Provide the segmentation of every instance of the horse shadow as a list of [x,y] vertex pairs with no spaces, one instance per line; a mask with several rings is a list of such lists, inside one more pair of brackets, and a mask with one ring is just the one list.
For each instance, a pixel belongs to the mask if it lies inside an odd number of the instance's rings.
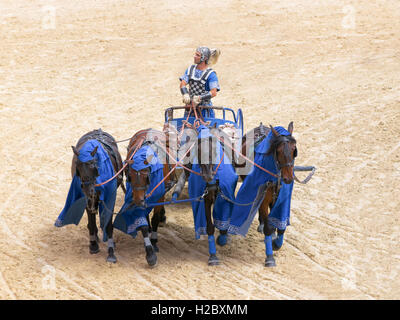
[[[45,247],[40,247],[40,253],[46,260],[55,262],[56,260],[61,265],[65,265],[78,264],[83,261],[87,262],[91,260],[97,265],[107,265],[105,259],[107,255],[107,242],[99,242],[100,251],[96,254],[91,254],[87,245],[88,238],[87,231],[87,225],[88,221],[85,214],[78,225],[68,225],[61,228],[57,228],[52,224],[46,224],[41,227],[37,234],[41,236],[36,241],[49,244]],[[168,218],[168,212],[180,211],[185,210],[183,219],[193,224],[193,220],[188,219],[192,214],[190,201],[186,203],[172,204],[167,207],[167,218],[166,222],[159,230],[159,243],[158,241],[160,264],[162,265],[163,261],[168,262],[189,263],[203,263],[208,256],[208,247],[207,236],[199,240],[195,238],[194,225],[183,224],[174,216]],[[118,260],[131,266],[149,268],[148,264],[144,262],[143,258],[144,257],[142,236],[139,232],[135,238],[116,229],[115,228],[114,233],[115,245],[117,249],[116,254]],[[219,248],[222,260],[226,257],[231,258],[235,256],[240,258],[240,255],[228,241],[228,245]],[[115,220],[115,212],[112,219]]]

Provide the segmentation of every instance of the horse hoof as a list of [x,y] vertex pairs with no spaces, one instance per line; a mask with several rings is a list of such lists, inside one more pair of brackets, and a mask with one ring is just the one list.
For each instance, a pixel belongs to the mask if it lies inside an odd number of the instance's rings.
[[146,246],[146,259],[149,266],[152,267],[156,266],[157,262],[157,257],[152,246]]
[[95,243],[92,244],[92,242],[89,247],[90,253],[91,254],[97,254],[100,250],[98,245],[97,242]]
[[151,239],[151,243],[155,252],[159,252],[159,249],[157,245],[157,240],[155,240]]
[[220,264],[218,257],[215,255],[211,255],[208,261],[208,265],[211,266],[215,266]]
[[260,224],[257,229],[258,232],[263,233],[264,231],[264,224]]
[[275,260],[273,256],[267,256],[266,260],[265,261],[265,267],[275,267],[276,265]]
[[112,263],[116,263],[117,261],[117,257],[116,259],[115,255],[109,255],[107,258],[107,262]]
[[114,263],[118,262],[117,261],[117,258],[115,257],[113,248],[109,248],[108,251],[108,253],[107,262]]
[[147,262],[150,267],[155,267],[157,263],[157,256],[154,254],[150,256],[146,256],[146,258]]
[[217,244],[221,246],[225,246],[227,243],[227,235],[224,235],[220,234],[217,238]]

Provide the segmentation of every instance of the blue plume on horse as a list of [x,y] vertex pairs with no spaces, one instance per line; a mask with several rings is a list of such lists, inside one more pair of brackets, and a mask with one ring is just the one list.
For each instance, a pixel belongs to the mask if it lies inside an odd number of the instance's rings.
[[[276,181],[277,178],[263,171],[255,166],[244,181],[236,196],[236,203],[245,204],[253,202],[252,205],[246,206],[234,205],[228,231],[229,233],[241,235],[245,237],[254,218],[264,198],[264,193],[267,181]],[[268,217],[268,222],[274,227],[283,230],[290,224],[290,212],[291,196],[293,188],[293,183],[289,184],[282,183],[278,197]],[[277,174],[278,170],[273,155],[266,155],[269,149],[271,140],[274,136],[271,130],[267,136],[255,149],[255,157],[254,162],[271,172]],[[274,128],[280,135],[287,136],[291,134],[284,128],[279,126]]]
[[[208,184],[214,184],[218,180],[219,187],[225,196],[234,201],[234,194],[238,178],[238,177],[229,159],[229,157],[225,156],[213,180],[213,181]],[[214,225],[220,230],[227,230],[232,209],[232,204],[221,197],[220,193],[218,193],[213,210],[213,217]],[[192,201],[192,208],[194,220],[195,235],[196,239],[199,239],[201,235],[207,234],[206,229],[207,224],[206,219],[205,208],[204,201]],[[204,192],[206,187],[206,183],[201,176],[191,173],[188,180],[188,190],[190,198],[196,198],[201,196]],[[224,151],[219,141],[217,139],[215,145],[217,149],[217,162],[212,169],[215,171],[222,156]],[[200,130],[199,137],[204,138],[212,137],[210,130],[204,126],[200,126],[199,129]],[[193,159],[192,171],[199,172],[201,171],[197,159]]]
[[[78,225],[83,215],[86,205],[86,198],[81,187],[81,180],[75,174],[71,183],[66,202],[64,208],[56,220],[55,226],[59,227],[74,223],[76,225]],[[111,160],[108,154],[104,149],[102,145],[99,141],[93,139],[86,142],[79,151],[79,160],[85,162],[96,159],[97,161],[99,175],[96,179],[96,184],[99,184],[113,177],[115,173]],[[112,217],[115,204],[117,185],[116,179],[114,179],[104,185],[95,187],[95,191],[100,191],[100,201],[99,205],[100,221],[100,226],[103,231],[103,241],[107,241],[107,233],[105,232],[105,228],[108,222]],[[97,148],[96,153],[92,157],[92,153]]]
[[[123,206],[122,207],[116,217],[113,224],[115,228],[125,233],[129,234],[134,238],[136,237],[138,228],[142,226],[148,226],[147,218],[154,206],[144,208],[140,207],[131,206],[133,200],[131,184],[126,181],[126,192]],[[149,177],[150,183],[146,191],[149,192],[164,178],[163,171],[163,165],[154,151],[150,146],[147,145],[140,148],[135,154],[133,158],[134,162],[131,166],[131,168],[138,171],[150,167],[150,173]],[[145,202],[148,203],[155,203],[165,194],[165,185],[161,184]],[[145,160],[150,158],[152,158],[149,164],[144,163]]]

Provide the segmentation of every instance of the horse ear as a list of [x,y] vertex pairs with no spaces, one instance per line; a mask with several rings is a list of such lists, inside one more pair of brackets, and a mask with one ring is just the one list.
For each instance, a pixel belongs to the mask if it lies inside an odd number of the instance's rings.
[[213,126],[213,128],[217,128],[217,123],[215,122]]
[[75,146],[71,146],[71,147],[73,151],[76,156],[79,156],[79,152],[76,148]]
[[91,153],[91,155],[93,158],[96,153],[98,148],[98,146],[96,146]]
[[271,130],[275,136],[279,136],[280,135],[272,126],[271,124],[270,126]]
[[293,122],[292,120],[289,124],[288,128],[288,132],[292,135],[293,131]]

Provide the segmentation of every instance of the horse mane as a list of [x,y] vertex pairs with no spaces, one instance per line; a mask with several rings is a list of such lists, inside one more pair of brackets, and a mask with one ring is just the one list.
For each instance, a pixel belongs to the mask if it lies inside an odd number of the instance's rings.
[[78,141],[76,145],[76,149],[79,151],[87,141],[92,140],[97,140],[103,144],[108,144],[106,145],[112,144],[116,144],[116,140],[109,133],[105,132],[100,128],[89,132],[83,135]]
[[156,140],[161,143],[165,145],[166,145],[166,138],[164,133],[158,130],[150,128],[146,129],[144,129],[137,132],[133,135],[129,142],[127,149],[128,150],[127,157],[128,158],[133,151],[142,139],[143,139],[143,141],[142,145],[143,145],[149,142],[153,142]]
[[[114,137],[110,133],[105,132],[101,128],[93,130],[83,135],[78,141],[76,145],[76,148],[79,152],[88,140],[96,140],[101,143],[104,149],[108,154],[110,158],[115,170],[118,171],[122,166],[122,161],[120,153],[119,154],[117,143]],[[73,177],[76,171],[76,164],[78,160],[79,160],[75,153],[72,160],[71,169],[71,173]],[[117,179],[122,182],[122,177]]]

